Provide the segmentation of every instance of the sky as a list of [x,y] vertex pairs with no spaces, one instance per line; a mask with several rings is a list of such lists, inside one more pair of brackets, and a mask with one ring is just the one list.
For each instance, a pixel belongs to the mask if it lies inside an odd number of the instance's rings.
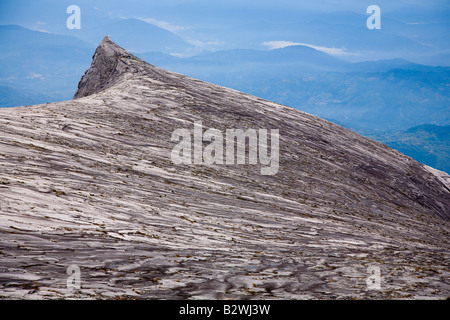
[[[345,59],[367,60],[379,58],[394,58],[399,57],[410,58],[407,51],[422,50],[419,55],[426,55],[429,46],[429,55],[450,55],[450,41],[448,36],[450,29],[450,0],[399,0],[395,1],[353,0],[342,1],[332,0],[274,1],[262,0],[258,1],[242,0],[198,0],[190,1],[172,0],[158,1],[136,0],[126,1],[110,0],[3,0],[0,3],[0,25],[15,24],[37,31],[77,36],[84,40],[90,28],[94,29],[96,24],[107,23],[113,20],[133,18],[150,23],[176,34],[195,47],[188,53],[192,55],[204,51],[212,51],[241,48],[249,49],[275,49],[287,45],[303,44]],[[66,23],[67,15],[66,8],[73,3],[81,8],[83,31],[67,30]],[[367,7],[374,4],[381,8],[381,29],[368,34],[366,29]],[[391,54],[387,54],[393,44],[398,44],[406,39],[412,41],[405,50],[397,50]],[[372,42],[363,40],[366,37],[374,38]],[[377,42],[377,48],[369,44]]]

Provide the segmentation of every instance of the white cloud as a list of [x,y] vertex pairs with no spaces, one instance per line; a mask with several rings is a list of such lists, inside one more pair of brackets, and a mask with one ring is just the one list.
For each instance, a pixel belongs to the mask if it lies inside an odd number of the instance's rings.
[[276,49],[280,49],[285,47],[297,45],[300,45],[300,43],[298,43],[290,41],[268,41],[261,43],[265,46],[269,47],[270,50]]
[[159,20],[152,18],[150,18],[136,17],[136,19],[152,24],[169,31],[176,34],[177,33],[185,30],[185,27],[171,24],[171,23],[164,21]]
[[30,30],[38,31],[44,33],[52,34],[51,33],[51,32],[45,29],[32,29]]
[[332,48],[313,45],[304,43],[288,41],[267,41],[262,43],[262,44],[270,49],[270,50],[284,48],[290,46],[301,45],[305,46],[310,47],[319,51],[321,51],[330,55],[339,56],[359,55],[356,53],[347,52],[345,48]]
[[48,23],[40,21],[36,21],[35,25],[28,27],[32,30],[41,32],[46,33],[51,33],[51,32],[41,27],[48,25]]
[[41,79],[45,79],[42,74],[38,74],[36,73],[30,72],[27,78],[35,79],[37,78]]
[[215,40],[209,41],[204,41],[193,39],[186,39],[187,42],[198,47],[204,48],[218,46],[222,45],[225,43],[222,41]]

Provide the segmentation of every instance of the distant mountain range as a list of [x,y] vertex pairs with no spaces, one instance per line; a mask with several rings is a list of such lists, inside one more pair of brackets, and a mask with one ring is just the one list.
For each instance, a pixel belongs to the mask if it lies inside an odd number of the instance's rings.
[[182,53],[186,52],[193,46],[173,33],[157,26],[137,19],[117,19],[107,23],[96,25],[90,28],[86,27],[77,31],[77,36],[95,46],[107,34],[114,38],[120,39],[130,51],[139,52],[157,51],[167,53]]
[[[2,66],[0,73],[0,107],[35,104],[72,99],[80,77],[88,67],[94,46],[102,35],[108,33],[125,47],[144,60],[157,66],[258,96],[314,114],[363,134],[376,138],[431,166],[447,171],[450,166],[445,141],[428,139],[427,143],[442,156],[427,156],[428,152],[421,148],[413,150],[398,133],[420,125],[431,124],[438,126],[450,126],[450,67],[435,67],[417,64],[401,59],[396,59],[351,63],[304,45],[297,45],[271,50],[240,49],[219,51],[182,58],[169,54],[189,50],[191,45],[169,31],[136,19],[121,19],[116,21],[103,21],[95,28],[79,33],[85,41],[73,36],[66,36],[29,30],[18,26],[0,26],[0,62]],[[143,31],[147,41],[132,32],[137,28]],[[391,139],[398,139],[395,144]]]
[[[89,59],[92,54],[93,46],[73,36],[65,36],[29,30],[23,27],[11,25],[12,26],[0,26],[0,63],[2,67],[0,71],[0,86],[9,88],[8,98],[2,95],[0,101],[5,102],[0,106],[5,107],[27,104],[33,104],[70,99],[73,95],[79,78],[89,66]],[[17,100],[12,96],[11,91],[17,92]]]

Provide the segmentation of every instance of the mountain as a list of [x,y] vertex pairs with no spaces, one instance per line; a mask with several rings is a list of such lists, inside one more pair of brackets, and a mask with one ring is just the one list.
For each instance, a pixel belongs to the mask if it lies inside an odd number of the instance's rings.
[[0,86],[0,107],[12,107],[18,105],[28,105],[32,102],[46,103],[52,100],[52,98],[43,94],[36,92],[31,92],[27,89],[18,90],[7,86]]
[[208,62],[230,64],[247,64],[251,63],[269,65],[275,64],[279,67],[286,65],[291,66],[297,64],[310,66],[320,70],[343,70],[351,64],[333,57],[325,53],[304,45],[293,45],[282,48],[270,50],[260,50],[240,49],[219,51],[211,53],[201,54],[191,58],[186,58],[185,61],[193,63],[195,62],[203,64]]
[[202,80],[236,88],[241,87],[244,81],[254,85],[255,80],[259,80],[263,77],[277,78],[281,79],[286,77],[286,75],[299,75],[322,72],[337,71],[347,71],[351,70],[351,64],[335,58],[327,54],[306,46],[298,45],[278,49],[270,50],[260,50],[244,49],[226,50],[196,55],[192,57],[181,58],[177,58],[159,54],[152,52],[136,54],[143,59],[152,59],[157,65],[171,70],[198,78]]
[[450,173],[450,126],[439,126],[431,124],[426,124],[424,125],[416,126],[405,131],[400,132],[380,134],[374,137],[378,140],[383,142],[389,146],[425,164],[445,171]]
[[2,67],[0,71],[0,86],[11,88],[12,91],[0,91],[0,107],[36,104],[45,102],[67,100],[73,96],[75,88],[80,76],[89,65],[88,61],[92,54],[93,46],[73,36],[64,36],[30,30],[19,26],[9,25],[0,27],[0,63]]
[[[450,92],[448,84],[450,77],[450,67],[432,67],[413,63],[403,59],[395,59],[349,63],[307,46],[294,45],[274,50],[255,50],[247,49],[225,50],[183,58],[156,51],[136,53],[139,57],[159,67],[191,76],[201,80],[225,86],[293,107],[333,121],[359,133],[375,138],[382,137],[388,132],[391,137],[398,137],[394,133],[428,123],[444,126],[449,124],[448,106],[450,102]],[[0,86],[11,90],[0,90],[0,107],[6,107],[67,100],[73,97],[76,85],[86,69],[94,46],[73,36],[63,36],[42,32],[33,31],[17,26],[0,26],[1,49],[0,58],[3,67],[0,72]],[[99,19],[98,23],[84,15],[83,28],[72,33],[96,43],[106,31],[119,35],[128,48],[163,50],[166,43],[180,43],[175,36],[164,36],[167,31],[135,19],[125,19],[113,21]],[[438,169],[446,171],[450,164],[445,156],[439,161],[423,161],[428,157],[422,148],[411,154],[417,160],[432,164]],[[436,152],[442,154],[446,152],[443,144],[438,142]],[[147,37],[151,37],[153,41],[146,41]]]
[[[74,100],[33,106],[0,109],[0,206],[1,252],[0,296],[4,298],[159,299],[202,299],[437,298],[448,298],[450,197],[450,176],[423,165],[385,145],[315,116],[250,95],[155,67],[132,55],[105,37],[95,52],[91,66],[80,81]],[[250,141],[241,149],[228,148],[226,160],[220,151],[221,139],[234,129],[245,129]],[[380,271],[379,288],[372,288],[373,270]],[[79,290],[71,288],[75,274],[78,269],[81,281]],[[247,153],[249,158],[243,163],[236,162]],[[233,147],[235,138],[226,141]],[[253,163],[254,151],[260,151]]]
[[103,24],[82,28],[78,34],[79,37],[91,43],[99,43],[105,34],[108,34],[112,37],[121,41],[128,50],[137,52],[156,51],[167,53],[177,53],[181,54],[187,52],[192,46],[178,36],[171,32],[149,23],[136,19],[117,19],[117,20]]
[[[4,56],[8,53],[3,50],[13,51],[13,50],[36,48],[36,49],[47,48],[57,45],[62,46],[92,49],[92,46],[76,37],[72,36],[54,34],[50,33],[31,30],[17,25],[0,25],[0,38],[1,40],[0,45]],[[11,54],[15,52],[10,52]]]
[[130,49],[145,51],[156,49],[166,52],[183,52],[192,47],[177,36],[164,29],[136,19],[122,19],[97,25],[92,19],[83,22],[92,24],[92,27],[75,31],[76,36],[62,35],[51,33],[35,31],[15,25],[8,25],[0,26],[0,62],[2,66],[0,73],[0,86],[11,88],[16,94],[9,94],[5,91],[0,91],[0,107],[6,107],[44,103],[71,99],[79,79],[89,65],[88,61],[95,46],[90,43],[98,43],[104,34],[109,33],[122,41]]
[[[113,24],[121,18],[139,18],[159,24],[174,31],[184,39],[196,43],[204,50],[261,49],[267,41],[289,41],[327,47],[344,49],[348,54],[341,56],[350,61],[357,61],[402,58],[419,63],[448,66],[450,49],[448,38],[449,24],[449,7],[448,2],[440,0],[424,2],[404,0],[376,2],[382,12],[381,30],[368,30],[365,24],[369,16],[366,11],[369,4],[358,1],[345,1],[347,2],[305,0],[300,2],[288,1],[228,1],[214,2],[199,0],[190,2],[172,1],[161,2],[137,0],[130,4],[117,1],[99,0],[95,1],[79,0],[75,3],[82,9],[81,30],[69,30],[64,22],[69,16],[66,12],[67,7],[73,3],[66,1],[42,0],[38,1],[20,0],[3,0],[0,13],[1,24],[17,24],[31,29],[78,36],[86,41],[95,29],[96,39],[91,40],[100,41],[103,36],[96,28]],[[134,37],[140,30],[136,28],[129,36]],[[132,49],[125,41],[124,48]],[[104,34],[110,33],[103,28]],[[110,34],[115,39],[119,36]]]
[[438,125],[448,125],[450,120],[448,105],[450,101],[450,91],[447,85],[450,79],[450,68],[419,65],[402,59],[397,59],[349,63],[335,58],[325,53],[306,46],[290,46],[285,48],[274,50],[234,50],[222,51],[181,59],[172,59],[154,55],[140,54],[142,58],[155,58],[155,65],[203,80],[225,86],[306,111],[315,115],[337,121],[348,128],[365,134],[403,130],[426,123],[434,123]]
[[[380,30],[370,30],[365,26],[368,17],[365,13],[366,7],[357,4],[352,11],[334,10],[323,10],[316,12],[295,10],[281,15],[259,19],[245,19],[239,24],[222,30],[218,30],[221,40],[233,43],[236,47],[260,49],[263,43],[270,41],[280,41],[287,40],[293,42],[305,43],[317,46],[345,49],[346,54],[342,57],[349,61],[357,61],[402,58],[417,62],[441,51],[448,52],[448,42],[445,37],[448,32],[448,23],[433,23],[429,17],[419,19],[413,22],[405,22],[397,19],[398,15],[382,12],[382,26]],[[441,62],[446,60],[437,60]]]

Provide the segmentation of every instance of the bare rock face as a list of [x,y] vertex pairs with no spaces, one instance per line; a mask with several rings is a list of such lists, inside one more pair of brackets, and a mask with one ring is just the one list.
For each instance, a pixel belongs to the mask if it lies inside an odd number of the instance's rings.
[[110,36],[105,36],[97,48],[93,57],[93,61],[91,67],[86,72],[79,83],[77,92],[74,96],[74,99],[79,98],[93,94],[110,87],[119,79],[121,75],[129,71],[130,71],[130,65],[139,63],[143,61],[132,55],[111,41]]
[[[425,166],[386,146],[312,115],[249,95],[154,67],[133,56],[106,37],[96,50],[91,67],[80,81],[75,100],[28,107],[0,109],[0,298],[62,298],[241,299],[256,299],[445,298],[449,296],[449,236],[450,206],[449,175]],[[201,122],[204,130],[212,128],[224,133],[229,129],[279,129],[279,169],[275,175],[261,175],[261,164],[174,164],[170,154],[177,143],[170,140],[174,130],[182,128],[194,133],[194,122]],[[79,269],[79,289],[73,278]]]

